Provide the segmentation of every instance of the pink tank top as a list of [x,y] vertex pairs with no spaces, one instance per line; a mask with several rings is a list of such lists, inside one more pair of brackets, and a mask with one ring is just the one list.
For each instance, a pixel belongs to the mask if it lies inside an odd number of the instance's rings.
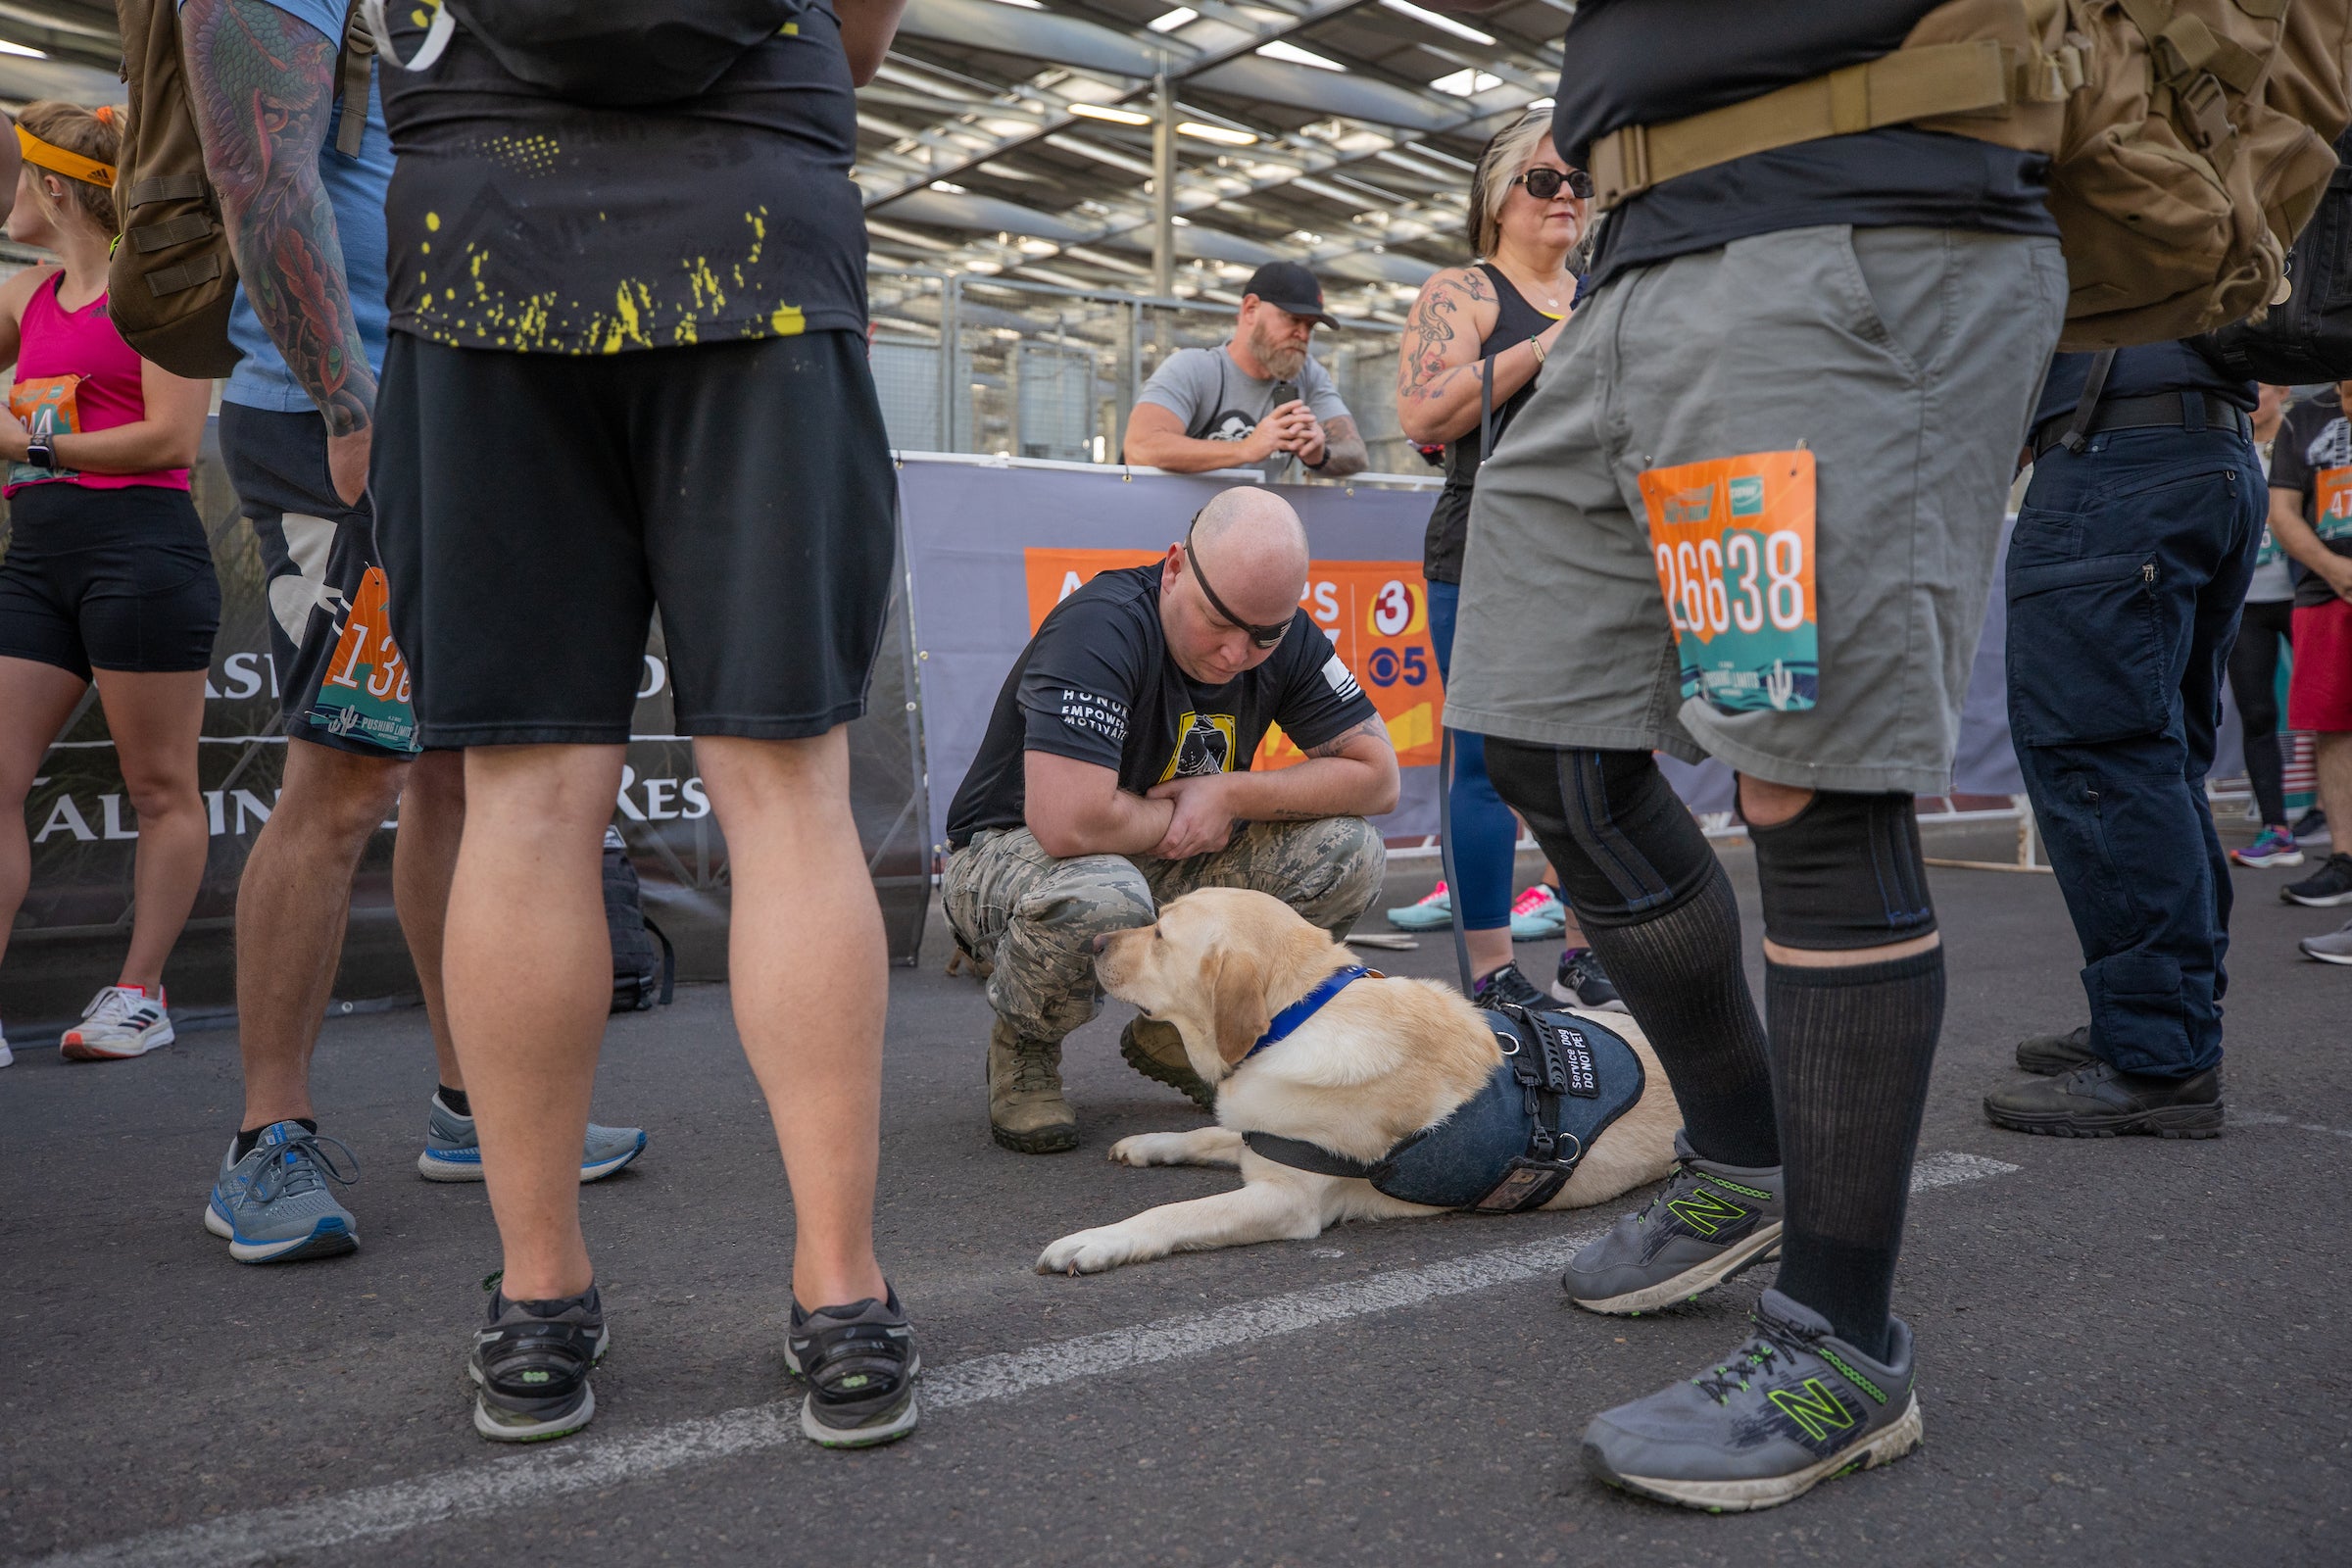
[[[56,299],[65,274],[62,270],[35,289],[25,306],[21,324],[21,346],[10,395],[10,410],[33,432],[85,433],[137,422],[145,416],[141,359],[114,328],[104,294],[76,312],[64,311]],[[100,474],[61,469],[53,475],[24,463],[10,466],[5,493],[12,495],[25,484],[68,482],[95,489],[117,489],[142,485],[189,489],[188,468]]]

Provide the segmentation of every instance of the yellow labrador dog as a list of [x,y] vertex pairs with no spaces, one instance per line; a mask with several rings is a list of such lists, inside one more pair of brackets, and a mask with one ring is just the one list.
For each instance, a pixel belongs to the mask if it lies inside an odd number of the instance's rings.
[[[1097,972],[1108,993],[1177,1026],[1193,1068],[1218,1088],[1215,1127],[1125,1137],[1109,1151],[1114,1163],[1239,1166],[1245,1184],[1237,1191],[1152,1208],[1120,1223],[1077,1232],[1051,1244],[1036,1264],[1040,1272],[1090,1273],[1183,1250],[1313,1238],[1332,1223],[1441,1213],[1446,1209],[1391,1198],[1362,1176],[1324,1174],[1268,1159],[1245,1144],[1246,1133],[1301,1141],[1352,1160],[1375,1162],[1411,1136],[1444,1121],[1484,1093],[1505,1058],[1487,1020],[1452,988],[1429,980],[1368,977],[1347,985],[1278,1044],[1251,1054],[1277,1014],[1354,962],[1350,953],[1275,898],[1247,890],[1207,889],[1169,902],[1156,924],[1114,934],[1098,943]],[[1591,1020],[1627,1041],[1646,1077],[1640,1098],[1594,1138],[1569,1181],[1544,1207],[1570,1208],[1599,1203],[1669,1174],[1682,1116],[1656,1059],[1632,1019],[1614,1013]]]

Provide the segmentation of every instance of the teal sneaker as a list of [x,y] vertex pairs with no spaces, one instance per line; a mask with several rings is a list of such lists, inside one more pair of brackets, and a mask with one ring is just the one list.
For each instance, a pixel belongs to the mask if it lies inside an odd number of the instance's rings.
[[1394,928],[1408,931],[1425,931],[1449,929],[1453,923],[1453,912],[1450,893],[1446,883],[1442,881],[1429,894],[1412,905],[1386,910],[1386,918]]
[[1752,1315],[1756,1332],[1734,1355],[1701,1375],[1597,1416],[1583,1436],[1586,1468],[1608,1485],[1658,1500],[1711,1512],[1747,1511],[1788,1502],[1827,1479],[1893,1462],[1917,1448],[1922,1439],[1911,1332],[1899,1319],[1890,1322],[1890,1355],[1882,1361],[1834,1337],[1828,1320],[1776,1290],[1766,1291]]
[[[452,1111],[436,1093],[431,1102],[425,1148],[416,1160],[418,1172],[428,1180],[447,1182],[477,1182],[483,1180],[480,1152],[474,1119]],[[647,1135],[639,1128],[612,1128],[591,1123],[587,1129],[579,1179],[584,1183],[602,1180],[629,1164],[647,1148]]]
[[[228,1241],[230,1255],[239,1262],[256,1263],[316,1259],[353,1251],[358,1246],[356,1218],[333,1198],[328,1182],[349,1186],[357,1180],[356,1158],[341,1141],[322,1137],[290,1119],[267,1126],[249,1154],[236,1159],[234,1141],[224,1157],[202,1218],[207,1231]],[[342,1152],[340,1162],[327,1147]]]
[[1555,890],[1547,884],[1538,883],[1525,890],[1513,904],[1510,910],[1510,926],[1513,942],[1523,942],[1545,940],[1563,936],[1569,912]]

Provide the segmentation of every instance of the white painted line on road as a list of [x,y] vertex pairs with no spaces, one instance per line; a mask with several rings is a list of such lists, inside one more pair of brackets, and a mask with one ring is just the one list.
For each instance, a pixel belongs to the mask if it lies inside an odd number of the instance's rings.
[[1976,1180],[2015,1173],[2021,1166],[1988,1157],[1956,1152],[1944,1152],[1920,1157],[1915,1163],[1910,1190],[1915,1194]]
[[[35,1568],[115,1568],[134,1564],[222,1568],[406,1533],[437,1522],[641,1481],[680,1468],[802,1443],[798,1397],[672,1423],[640,1435],[576,1441],[551,1452],[510,1456],[282,1508],[259,1510],[43,1558]],[[1594,1229],[1153,1322],[969,1359],[923,1373],[919,1397],[928,1412],[1002,1400],[1050,1388],[1200,1355],[1224,1348],[1549,1275],[1602,1231]],[[1944,1152],[1918,1159],[1911,1186],[1915,1193],[2015,1172],[2019,1166],[1971,1154]]]
[[2231,1109],[2226,1113],[2229,1121],[2253,1126],[2283,1126],[2306,1132],[2324,1134],[2352,1140],[2352,1128],[2338,1128],[2316,1122],[2304,1122],[2277,1113]]

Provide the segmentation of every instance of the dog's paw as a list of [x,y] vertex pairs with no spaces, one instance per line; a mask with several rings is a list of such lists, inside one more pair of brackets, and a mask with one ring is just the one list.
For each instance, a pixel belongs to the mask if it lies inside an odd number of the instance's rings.
[[1134,1250],[1114,1227],[1102,1227],[1072,1234],[1050,1245],[1041,1255],[1035,1269],[1040,1274],[1064,1273],[1074,1275],[1105,1271],[1131,1259]]
[[1121,1138],[1111,1147],[1108,1156],[1111,1161],[1137,1167],[1184,1163],[1188,1147],[1184,1134],[1149,1133]]

